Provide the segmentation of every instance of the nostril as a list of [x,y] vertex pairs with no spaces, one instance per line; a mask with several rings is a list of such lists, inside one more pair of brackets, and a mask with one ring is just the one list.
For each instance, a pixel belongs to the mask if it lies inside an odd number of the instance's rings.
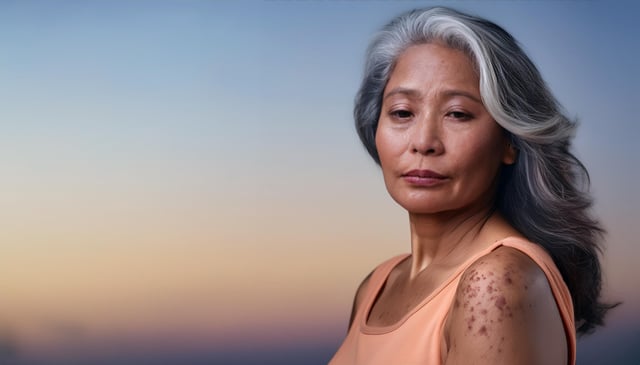
[[428,148],[424,150],[420,149],[416,148],[418,147],[413,147],[412,150],[413,153],[419,153],[427,155],[428,154],[435,154],[436,152],[435,148]]

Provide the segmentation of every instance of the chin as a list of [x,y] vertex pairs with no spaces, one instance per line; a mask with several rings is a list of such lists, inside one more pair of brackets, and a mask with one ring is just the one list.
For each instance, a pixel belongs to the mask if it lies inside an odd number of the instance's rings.
[[424,200],[418,201],[412,200],[401,200],[395,199],[396,203],[402,207],[408,212],[412,214],[433,214],[451,210],[451,207],[447,204],[426,201]]

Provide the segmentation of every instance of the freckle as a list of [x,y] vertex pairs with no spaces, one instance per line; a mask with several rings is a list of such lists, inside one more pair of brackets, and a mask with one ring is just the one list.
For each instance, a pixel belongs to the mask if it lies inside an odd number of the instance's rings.
[[454,308],[458,308],[460,305],[459,301],[457,298],[454,303]]
[[508,274],[506,275],[505,275],[504,279],[505,283],[510,285],[511,283],[512,285],[512,280]]
[[471,313],[472,311],[473,313],[474,309],[473,305],[470,309]]
[[479,328],[478,334],[487,336],[487,331],[486,326],[483,325],[480,329]]
[[498,352],[501,353],[503,351],[500,349],[498,349]]
[[528,290],[528,286],[526,285],[524,285],[524,289],[527,290]]
[[497,298],[495,302],[495,306],[501,310],[503,310],[505,305],[506,305],[506,301],[504,297],[502,296],[501,296]]

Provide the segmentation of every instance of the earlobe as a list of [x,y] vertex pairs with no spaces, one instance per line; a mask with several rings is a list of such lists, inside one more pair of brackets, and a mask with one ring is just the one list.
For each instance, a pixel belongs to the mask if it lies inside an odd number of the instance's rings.
[[511,143],[507,142],[504,149],[504,153],[503,155],[502,162],[507,165],[511,165],[515,163],[517,156],[518,151],[516,147]]

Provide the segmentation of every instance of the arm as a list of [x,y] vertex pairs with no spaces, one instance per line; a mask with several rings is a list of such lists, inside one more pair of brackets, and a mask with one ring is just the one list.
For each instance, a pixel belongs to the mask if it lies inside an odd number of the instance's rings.
[[466,270],[461,279],[445,330],[445,336],[447,344],[445,365],[476,364],[567,365],[567,343],[561,318],[554,298],[544,273],[528,256],[513,248],[501,247],[476,262]]

